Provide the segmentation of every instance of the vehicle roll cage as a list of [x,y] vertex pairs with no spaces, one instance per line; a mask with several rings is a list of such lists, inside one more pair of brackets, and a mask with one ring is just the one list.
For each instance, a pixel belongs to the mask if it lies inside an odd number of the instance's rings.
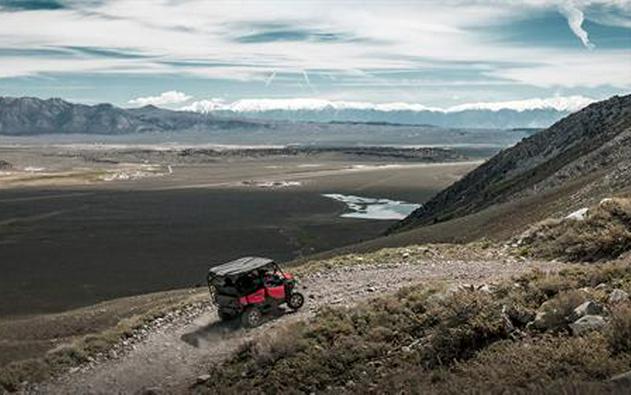
[[285,274],[280,267],[275,261],[266,258],[252,257],[245,257],[210,269],[207,275],[207,285],[212,298],[214,299],[216,290],[212,283],[218,278],[231,278],[234,282],[238,278],[260,269],[266,268],[270,268],[280,273],[284,278]]

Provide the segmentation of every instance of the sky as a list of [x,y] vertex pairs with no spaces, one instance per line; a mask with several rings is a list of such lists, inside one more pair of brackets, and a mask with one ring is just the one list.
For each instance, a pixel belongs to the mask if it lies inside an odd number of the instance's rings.
[[631,0],[547,0],[335,1],[279,0],[273,1],[123,0],[0,0],[0,96],[60,97],[75,102],[92,103],[109,102],[129,108],[150,104],[176,109],[251,108],[316,106],[321,104],[398,106],[450,110],[478,105],[526,107],[543,103],[569,107],[631,91]]

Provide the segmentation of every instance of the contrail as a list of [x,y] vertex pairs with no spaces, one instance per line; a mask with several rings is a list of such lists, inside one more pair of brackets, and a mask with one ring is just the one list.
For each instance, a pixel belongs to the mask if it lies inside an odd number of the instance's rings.
[[303,76],[307,86],[314,92],[316,92],[316,91],[311,83],[311,82],[307,73],[306,70],[303,70]]
[[573,32],[581,41],[586,48],[591,50],[595,48],[594,44],[590,42],[587,32],[583,29],[582,25],[584,20],[584,15],[582,11],[576,5],[573,1],[569,1],[560,6],[559,10],[567,19],[568,24],[570,28]]
[[271,84],[274,79],[276,75],[276,71],[273,71],[270,75],[266,80],[265,82],[265,86],[267,87]]

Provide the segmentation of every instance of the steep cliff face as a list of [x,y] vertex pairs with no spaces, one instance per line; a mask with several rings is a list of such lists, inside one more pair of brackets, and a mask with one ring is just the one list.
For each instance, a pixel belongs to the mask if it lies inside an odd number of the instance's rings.
[[587,195],[598,189],[614,192],[629,185],[631,181],[631,95],[616,97],[593,104],[563,119],[547,129],[525,139],[516,145],[499,153],[450,187],[441,192],[428,202],[392,228],[391,232],[444,221],[476,212],[495,204],[547,191],[570,182],[586,182],[580,193]]

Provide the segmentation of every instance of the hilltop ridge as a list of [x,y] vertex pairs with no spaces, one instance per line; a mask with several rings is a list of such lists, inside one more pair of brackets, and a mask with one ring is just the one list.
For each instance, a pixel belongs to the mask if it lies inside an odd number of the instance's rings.
[[580,187],[573,197],[573,201],[586,200],[628,189],[631,184],[631,95],[613,97],[607,100],[593,104],[561,120],[549,128],[524,139],[513,147],[503,150],[450,187],[444,190],[392,228],[390,232],[412,229],[421,226],[442,222],[472,214],[494,205],[525,197],[531,197],[573,183],[579,183]]

